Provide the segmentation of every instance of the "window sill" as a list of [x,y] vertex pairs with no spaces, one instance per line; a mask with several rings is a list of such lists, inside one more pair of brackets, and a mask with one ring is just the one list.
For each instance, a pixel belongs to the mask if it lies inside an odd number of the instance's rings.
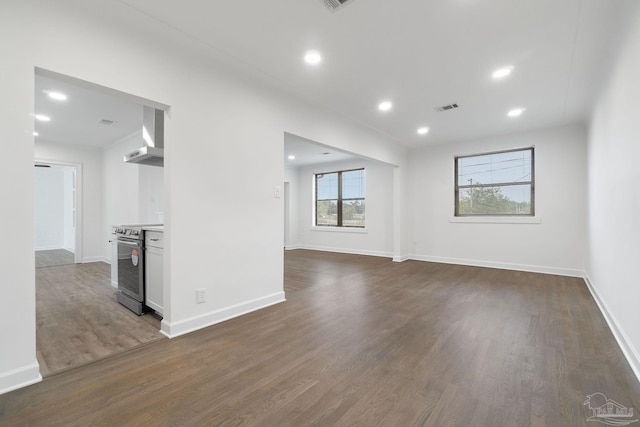
[[311,231],[327,232],[350,233],[357,233],[364,234],[368,233],[367,228],[360,228],[338,227],[322,227],[312,226]]
[[449,223],[472,223],[495,224],[541,224],[541,217],[507,217],[495,216],[479,217],[475,216],[463,217],[449,217]]

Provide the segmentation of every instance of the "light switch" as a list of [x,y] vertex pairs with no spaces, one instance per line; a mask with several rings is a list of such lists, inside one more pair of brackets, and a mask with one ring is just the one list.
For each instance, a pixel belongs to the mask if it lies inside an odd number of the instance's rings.
[[275,186],[274,189],[274,198],[280,198],[281,196],[281,187],[279,186]]

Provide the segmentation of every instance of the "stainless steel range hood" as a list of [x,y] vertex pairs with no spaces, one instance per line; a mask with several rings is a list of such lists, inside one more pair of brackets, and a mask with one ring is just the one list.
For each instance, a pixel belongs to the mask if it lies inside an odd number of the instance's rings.
[[129,153],[124,156],[124,161],[128,163],[134,163],[138,164],[163,167],[164,163],[164,111],[156,109],[152,107],[143,106],[143,124],[142,135],[145,145],[139,149]]

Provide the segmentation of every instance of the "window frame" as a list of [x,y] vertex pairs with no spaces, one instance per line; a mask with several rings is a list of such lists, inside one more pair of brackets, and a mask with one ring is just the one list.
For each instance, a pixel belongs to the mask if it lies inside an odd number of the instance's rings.
[[[366,183],[365,168],[361,167],[357,168],[325,172],[314,173],[314,221],[313,226],[323,228],[364,229],[366,228],[366,213],[365,216],[365,225],[360,226],[356,225],[343,225],[343,204],[345,201],[360,200],[365,203],[365,213],[366,211]],[[342,174],[346,172],[352,172],[354,171],[362,171],[365,178],[365,197],[357,198],[342,198]],[[328,174],[338,174],[338,192],[337,199],[318,199],[318,176],[330,175]],[[337,225],[322,224],[318,224],[318,201],[327,201],[330,200],[337,200]]]
[[[503,217],[518,218],[535,217],[535,146],[517,148],[513,149],[499,150],[475,154],[454,156],[454,218],[485,217]],[[459,185],[458,178],[458,167],[459,159],[515,152],[523,152],[526,151],[531,151],[531,178],[529,181],[513,182],[508,182],[474,185]],[[505,214],[479,213],[461,214],[459,211],[459,194],[461,189],[478,188],[505,187],[520,185],[525,185],[530,184],[530,213],[522,214]]]

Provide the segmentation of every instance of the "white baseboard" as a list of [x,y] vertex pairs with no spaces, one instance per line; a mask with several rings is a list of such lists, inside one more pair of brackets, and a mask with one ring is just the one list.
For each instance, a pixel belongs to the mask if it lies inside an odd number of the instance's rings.
[[161,323],[161,333],[169,338],[174,338],[230,319],[286,301],[284,292],[278,292],[273,294],[207,313],[180,321],[176,322],[166,322],[164,319]]
[[407,255],[402,255],[404,256],[394,256],[392,260],[394,262],[403,262],[408,260],[411,258]]
[[380,257],[393,258],[393,252],[378,251],[364,250],[360,249],[340,248],[327,247],[306,245],[301,245],[299,249],[311,250],[329,252],[350,254],[359,255],[375,256]]
[[484,261],[442,257],[418,255],[409,255],[409,259],[422,261],[451,264],[501,269],[558,275],[584,278],[584,271],[575,269],[550,267],[520,264]]
[[640,354],[631,341],[618,322],[614,314],[609,309],[605,301],[603,300],[587,274],[585,272],[584,277],[585,281],[590,292],[602,314],[624,355],[631,367],[637,379],[640,383]]
[[82,259],[82,263],[83,263],[104,262],[108,264],[110,264],[110,259],[106,257],[96,256],[98,257],[85,257]]
[[302,247],[302,245],[298,244],[289,244],[285,246],[285,250],[290,250],[301,249]]
[[54,245],[50,246],[40,246],[35,248],[36,253],[38,251],[57,250],[64,249],[62,246],[58,245]]
[[38,363],[34,363],[24,367],[0,374],[0,394],[2,394],[24,387],[37,383],[43,380],[40,374]]

